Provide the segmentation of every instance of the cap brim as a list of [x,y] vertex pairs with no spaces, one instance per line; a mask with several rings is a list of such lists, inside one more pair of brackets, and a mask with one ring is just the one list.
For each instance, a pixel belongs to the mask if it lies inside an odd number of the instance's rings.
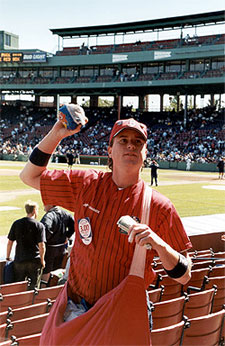
[[133,127],[131,127],[127,126],[119,130],[114,134],[112,138],[114,138],[121,132],[127,129],[129,129],[133,130],[137,132],[142,136],[145,141],[147,140],[147,139],[143,133],[137,129]]

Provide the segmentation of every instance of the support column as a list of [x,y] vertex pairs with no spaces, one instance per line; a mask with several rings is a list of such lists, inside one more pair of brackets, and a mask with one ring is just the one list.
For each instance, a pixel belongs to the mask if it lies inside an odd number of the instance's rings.
[[90,108],[93,108],[91,107],[96,108],[98,107],[98,96],[94,95],[92,96],[90,96]]
[[58,93],[56,96],[56,106],[57,114],[58,114],[60,106],[60,96]]
[[77,104],[77,97],[78,96],[75,95],[71,96],[71,103]]
[[145,95],[145,111],[149,111],[149,95]]
[[222,97],[221,99],[221,94],[219,94],[219,101],[218,108],[221,109],[221,101]]
[[196,95],[192,96],[194,97],[193,106],[195,110],[196,108]]
[[35,101],[34,102],[35,106],[39,107],[40,105],[40,96],[39,95],[35,95]]
[[118,96],[114,96],[114,101],[113,106],[114,108],[118,108]]
[[2,106],[2,103],[4,99],[5,96],[2,94],[2,91],[0,91],[0,119],[1,121],[2,108],[1,110]]
[[164,94],[160,94],[160,112],[163,112],[164,102]]
[[121,119],[121,112],[122,100],[122,96],[120,95],[118,95],[118,119]]
[[176,96],[177,102],[177,110],[175,111],[179,112],[180,110],[180,94],[178,91]]
[[141,95],[140,97],[139,95],[139,109],[143,111],[144,111],[146,107],[145,106],[145,96]]
[[58,95],[54,95],[54,98],[53,105],[56,109],[57,108],[57,104],[59,95],[57,94]]
[[214,96],[214,94],[211,94],[211,100],[210,98],[211,106],[214,106],[215,101]]
[[186,92],[185,96],[185,100],[184,111],[184,128],[186,128],[187,124],[187,113],[188,99],[188,95]]

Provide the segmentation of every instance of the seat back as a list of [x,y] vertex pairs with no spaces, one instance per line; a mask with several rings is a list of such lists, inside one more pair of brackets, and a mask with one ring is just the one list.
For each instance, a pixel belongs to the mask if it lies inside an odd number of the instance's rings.
[[206,260],[208,261],[193,262],[192,269],[193,270],[201,269],[204,268],[208,268],[213,265],[213,261],[211,260]]
[[36,316],[35,316],[12,322],[6,326],[5,331],[5,339],[9,339],[12,336],[16,336],[16,338],[28,336],[29,335],[41,333],[42,329],[49,314],[50,313],[47,313]]
[[32,304],[33,304],[34,295],[34,291],[32,290],[30,291],[28,291],[11,294],[8,294],[0,297],[0,311],[2,312],[7,311],[10,306],[13,309],[19,308],[25,306]]
[[161,300],[161,298],[163,294],[164,287],[162,285],[160,288],[149,290],[147,291],[149,298],[149,300],[153,303],[160,302]]
[[210,277],[225,276],[225,263],[223,266],[223,264],[221,265],[217,265],[211,268],[211,270],[209,274],[209,278]]
[[41,333],[37,333],[39,334],[35,334],[31,335],[18,338],[16,338],[15,342],[18,342],[18,345],[23,346],[39,346],[40,341]]
[[195,257],[199,256],[198,257],[203,255],[206,256],[206,255],[209,256],[213,256],[214,254],[214,252],[212,248],[207,249],[203,250],[188,251],[189,256],[191,257]]
[[49,300],[41,303],[25,306],[20,308],[14,309],[9,308],[8,311],[6,311],[2,313],[0,313],[0,324],[6,323],[7,319],[10,319],[13,323],[13,321],[31,317],[37,315],[39,315],[44,314],[49,312],[54,302]]
[[219,345],[222,335],[222,327],[224,323],[225,310],[221,310],[218,312],[199,317],[187,320],[190,322],[190,327],[184,330],[183,346],[192,345]]
[[186,300],[186,299],[187,298],[184,296],[177,298],[166,301],[155,303],[153,306],[152,316],[153,320],[153,329],[157,329],[181,322],[183,318],[184,308]]
[[18,346],[16,345],[23,346],[39,346],[40,342],[41,333],[36,333],[38,334],[34,334],[22,337],[16,338],[18,337],[12,336],[11,337],[11,338],[3,342],[0,342],[0,346]]
[[216,291],[216,288],[211,288],[211,289],[204,291],[199,292],[197,293],[189,294],[188,297],[189,298],[185,305],[184,310],[184,315],[188,317],[189,319],[192,318],[203,316],[208,314],[212,312],[213,303]]
[[216,312],[222,309],[224,304],[225,304],[225,276],[221,276],[217,277],[212,277],[206,278],[206,282],[205,287],[207,289],[212,288],[215,284],[217,288],[217,291],[213,302],[213,306],[212,311],[215,312]]
[[4,282],[4,274],[3,276],[4,272],[4,268],[6,263],[6,260],[0,260],[0,284],[3,284]]
[[220,251],[222,252],[218,252],[214,253],[214,257],[217,258],[221,259],[225,259],[225,251]]
[[57,285],[59,286],[55,286],[38,289],[35,289],[35,293],[34,302],[35,304],[46,301],[48,299],[55,300],[60,292],[64,285]]
[[190,287],[194,287],[201,288],[203,284],[204,277],[208,275],[211,269],[212,268],[206,267],[208,268],[204,268],[193,270],[191,272],[191,278],[189,282],[185,285],[183,285],[183,291],[189,293],[189,289]]
[[0,285],[0,293],[3,295],[17,293],[21,292],[26,291],[28,290],[29,282],[30,281],[20,281],[22,282],[17,282],[9,284],[6,284]]
[[4,323],[0,325],[0,343],[4,341],[5,339],[6,332],[6,328],[7,324],[5,323]]
[[169,276],[165,275],[166,276],[162,276],[162,281],[160,281],[160,285],[161,283],[164,287],[164,291],[162,296],[161,301],[164,301],[181,297],[182,293],[182,285],[176,281],[170,278]]
[[151,333],[151,337],[152,345],[157,346],[167,345],[168,346],[180,346],[182,343],[182,339],[184,331],[185,326],[185,322],[181,321],[180,323],[166,327],[158,329],[152,330]]

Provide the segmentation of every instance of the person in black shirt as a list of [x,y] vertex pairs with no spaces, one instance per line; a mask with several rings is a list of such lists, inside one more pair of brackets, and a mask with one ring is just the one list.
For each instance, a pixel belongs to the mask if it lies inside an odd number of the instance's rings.
[[218,161],[217,167],[219,171],[219,179],[223,179],[224,177],[224,168],[225,164],[223,158],[220,158],[219,163]]
[[33,289],[35,287],[39,287],[41,278],[42,270],[45,266],[44,256],[45,254],[45,229],[44,225],[36,220],[38,213],[38,207],[37,203],[31,201],[27,201],[25,205],[27,216],[15,221],[12,225],[10,231],[8,235],[7,250],[6,260],[10,262],[10,255],[13,243],[16,241],[15,257],[13,265],[15,281],[22,281],[26,279],[26,278],[30,278],[31,282],[29,289]]
[[151,171],[151,185],[153,185],[153,180],[155,180],[155,184],[157,187],[158,183],[157,179],[158,177],[157,170],[159,166],[155,160],[153,160],[150,165]]
[[74,231],[74,220],[72,215],[67,211],[62,209],[57,206],[49,205],[45,205],[44,209],[46,213],[41,220],[41,224],[42,222],[45,227],[46,233],[46,250],[45,259],[46,265],[43,274],[42,279],[48,283],[50,272],[60,268],[63,260],[64,255],[66,252],[66,248],[68,239],[73,235]]
[[74,163],[75,160],[74,153],[73,151],[68,151],[66,155],[67,162],[68,164],[68,168],[71,169],[72,169],[72,167]]

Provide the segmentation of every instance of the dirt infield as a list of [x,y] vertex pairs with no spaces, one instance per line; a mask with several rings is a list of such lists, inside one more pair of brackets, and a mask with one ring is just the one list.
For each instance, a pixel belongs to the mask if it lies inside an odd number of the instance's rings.
[[0,169],[0,176],[6,176],[4,175],[11,176],[18,176],[21,171],[22,170],[10,169]]
[[41,193],[37,190],[32,189],[23,189],[25,190],[9,191],[0,191],[0,203],[10,201],[16,199],[17,196],[31,194],[36,194]]

